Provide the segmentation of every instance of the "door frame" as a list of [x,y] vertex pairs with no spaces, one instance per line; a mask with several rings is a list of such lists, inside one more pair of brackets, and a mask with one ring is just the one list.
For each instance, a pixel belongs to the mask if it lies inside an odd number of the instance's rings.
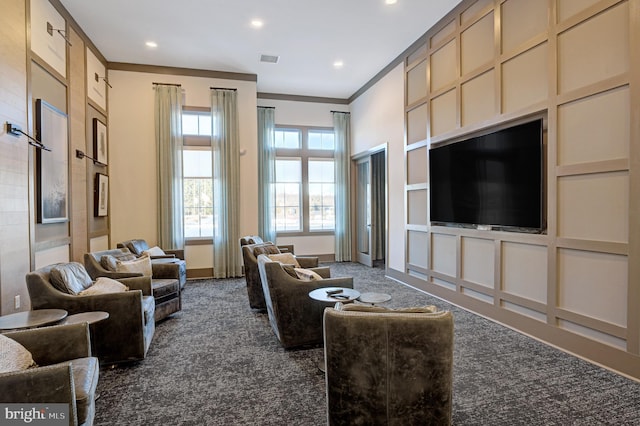
[[351,155],[351,164],[350,169],[352,186],[351,187],[351,215],[352,251],[352,258],[355,263],[358,259],[357,242],[357,193],[357,164],[360,159],[384,152],[385,161],[384,165],[385,173],[385,181],[384,185],[385,201],[384,205],[385,209],[384,229],[385,239],[385,263],[384,267],[386,273],[388,266],[388,254],[389,228],[388,224],[389,220],[389,207],[388,184],[389,169],[388,148],[388,142],[386,142],[355,154]]

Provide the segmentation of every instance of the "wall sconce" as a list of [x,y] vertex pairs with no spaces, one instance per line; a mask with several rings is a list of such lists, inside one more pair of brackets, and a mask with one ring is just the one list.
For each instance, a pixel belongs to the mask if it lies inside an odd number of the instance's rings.
[[103,166],[106,166],[106,164],[102,163],[96,159],[87,155],[82,151],[78,149],[76,149],[76,157],[80,159],[87,158],[93,161],[94,163],[95,164]]
[[7,134],[18,137],[22,134],[28,138],[28,143],[33,146],[39,149],[42,149],[46,151],[51,151],[51,149],[42,144],[42,143],[28,134],[22,131],[19,126],[6,122],[5,127]]
[[47,32],[51,35],[53,35],[53,31],[56,31],[65,41],[69,46],[72,46],[72,44],[65,34],[67,32],[63,29],[54,29],[51,23],[47,22]]
[[99,82],[100,79],[104,80],[107,85],[111,88],[113,88],[110,84],[106,77],[101,77],[96,73],[94,73],[94,77],[96,82]]

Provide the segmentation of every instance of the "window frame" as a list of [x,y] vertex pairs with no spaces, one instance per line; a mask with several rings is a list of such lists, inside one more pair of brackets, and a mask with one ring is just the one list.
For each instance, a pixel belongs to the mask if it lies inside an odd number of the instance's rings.
[[[275,130],[295,130],[300,131],[301,137],[301,148],[275,148],[275,155],[276,159],[293,157],[301,159],[302,173],[302,230],[294,231],[277,230],[275,235],[284,237],[335,235],[335,228],[331,230],[324,229],[320,230],[310,230],[309,206],[309,185],[308,164],[309,160],[333,160],[335,165],[335,149],[308,149],[308,137],[309,131],[319,130],[320,131],[334,131],[333,127],[290,125],[275,124]],[[334,185],[339,184],[334,181]]]
[[[206,135],[187,135],[183,134],[183,150],[187,149],[200,150],[208,149],[210,152],[212,148],[212,136]],[[213,244],[213,236],[209,237],[185,237],[185,245],[189,246],[192,245],[206,245]],[[187,113],[195,113],[199,115],[211,115],[211,109],[207,107],[203,107],[183,106],[182,110],[182,114]],[[212,165],[212,181],[215,177],[215,172]],[[184,183],[185,174],[183,170],[183,174],[182,178]]]

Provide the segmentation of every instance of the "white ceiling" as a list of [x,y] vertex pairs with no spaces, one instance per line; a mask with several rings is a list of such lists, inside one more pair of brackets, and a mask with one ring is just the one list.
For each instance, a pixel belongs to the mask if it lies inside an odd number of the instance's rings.
[[[258,78],[257,87],[259,92],[339,98],[347,99],[351,96],[458,4],[461,0],[399,0],[393,5],[386,5],[384,0],[114,0],[105,1],[59,0],[108,61],[255,74]],[[278,64],[259,62],[262,54],[280,56]],[[258,18],[265,24],[259,29],[253,28],[250,22]],[[155,50],[145,46],[146,41],[155,41],[158,46]],[[333,64],[337,59],[344,62],[342,69],[334,69]]]

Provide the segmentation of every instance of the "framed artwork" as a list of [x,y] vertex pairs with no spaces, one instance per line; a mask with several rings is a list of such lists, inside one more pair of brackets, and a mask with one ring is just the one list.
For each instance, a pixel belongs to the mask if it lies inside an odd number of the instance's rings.
[[108,149],[107,130],[106,125],[96,118],[93,118],[93,136],[94,158],[99,163],[103,165],[108,165]]
[[51,151],[40,149],[36,150],[37,170],[36,182],[37,188],[37,219],[39,223],[68,222],[68,138],[67,115],[63,112],[41,99],[36,99],[36,132],[37,140],[48,147]]
[[108,183],[108,176],[100,173],[96,173],[95,184],[95,188],[94,201],[95,209],[94,216],[99,217],[103,217],[108,215],[108,196],[109,192]]

